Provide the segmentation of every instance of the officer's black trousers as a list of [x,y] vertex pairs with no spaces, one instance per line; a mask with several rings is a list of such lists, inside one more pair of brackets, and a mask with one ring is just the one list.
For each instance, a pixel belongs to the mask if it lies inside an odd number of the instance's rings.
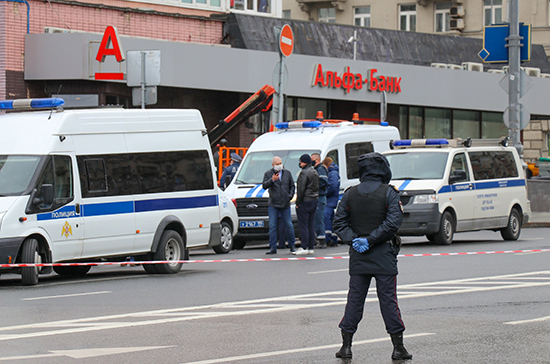
[[397,276],[393,275],[377,275],[373,276],[367,275],[350,275],[349,289],[344,317],[338,326],[343,330],[350,333],[355,333],[358,325],[363,316],[365,302],[371,280],[374,277],[376,281],[377,292],[380,308],[386,327],[387,333],[392,334],[403,332],[405,328],[398,305],[396,288],[397,284]]

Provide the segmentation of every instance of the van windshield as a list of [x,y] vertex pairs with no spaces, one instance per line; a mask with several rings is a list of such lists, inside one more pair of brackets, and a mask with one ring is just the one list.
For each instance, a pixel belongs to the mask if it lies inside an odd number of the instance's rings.
[[310,154],[320,151],[304,150],[294,150],[290,151],[286,151],[267,151],[247,153],[246,157],[234,181],[237,184],[259,184],[263,182],[263,177],[266,171],[272,168],[272,160],[274,156],[279,156],[282,160],[284,168],[290,170],[295,182],[297,179],[300,168],[298,164],[300,156],[304,154]]
[[443,179],[448,154],[436,152],[431,153],[412,152],[408,151],[401,153],[394,153],[385,155],[389,161],[393,180]]
[[29,186],[31,180],[41,159],[40,156],[1,155],[0,155],[0,196],[13,195],[21,195]]

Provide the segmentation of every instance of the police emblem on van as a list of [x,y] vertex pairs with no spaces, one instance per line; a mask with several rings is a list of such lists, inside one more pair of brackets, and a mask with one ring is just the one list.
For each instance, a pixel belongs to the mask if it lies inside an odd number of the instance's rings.
[[62,233],[61,236],[65,236],[67,239],[70,234],[72,237],[72,228],[68,222],[66,221],[62,229]]
[[249,204],[245,207],[248,209],[254,209],[258,208],[258,205],[253,203]]

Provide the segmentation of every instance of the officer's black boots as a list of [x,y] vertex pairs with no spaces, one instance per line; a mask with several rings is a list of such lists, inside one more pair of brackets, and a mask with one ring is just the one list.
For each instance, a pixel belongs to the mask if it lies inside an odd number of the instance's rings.
[[341,349],[334,355],[338,358],[352,358],[351,345],[352,347],[352,339],[354,334],[341,330],[341,331],[343,342]]
[[401,360],[412,359],[412,354],[408,353],[403,344],[403,332],[398,332],[400,333],[390,334],[391,338],[394,348],[392,355],[392,360]]

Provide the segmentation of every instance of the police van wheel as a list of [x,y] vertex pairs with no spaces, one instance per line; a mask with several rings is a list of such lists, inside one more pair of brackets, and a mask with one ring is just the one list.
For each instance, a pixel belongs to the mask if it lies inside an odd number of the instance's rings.
[[230,224],[224,221],[221,224],[221,240],[220,245],[213,247],[213,250],[218,254],[225,254],[231,251],[233,247],[233,232]]
[[176,231],[170,230],[166,230],[162,235],[156,252],[154,256],[154,260],[171,261],[170,263],[158,264],[156,268],[157,272],[163,274],[174,274],[180,271],[182,264],[176,262],[183,259],[183,239]]
[[53,269],[57,274],[65,276],[83,276],[87,274],[91,268],[91,266],[54,266]]
[[434,242],[439,245],[450,245],[452,242],[455,228],[454,225],[454,220],[452,215],[449,211],[445,211],[442,216],[440,225],[440,229],[434,236]]
[[[39,247],[37,239],[31,238],[27,238],[23,243],[21,258],[21,263],[41,263],[42,259],[39,253]],[[38,284],[38,279],[40,268],[38,267],[21,267],[22,285],[34,285]]]
[[513,241],[517,240],[519,238],[521,230],[521,218],[520,214],[518,210],[514,208],[511,212],[509,217],[507,226],[500,231],[502,236],[504,240]]

